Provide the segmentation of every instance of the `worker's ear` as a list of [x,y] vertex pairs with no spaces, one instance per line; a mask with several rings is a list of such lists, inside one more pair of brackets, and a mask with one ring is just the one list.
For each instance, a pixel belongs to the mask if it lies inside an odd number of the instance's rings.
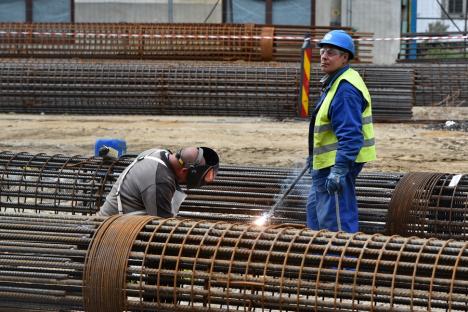
[[177,178],[178,183],[186,183],[188,175],[188,168],[186,168],[178,166],[178,167],[175,171],[175,173]]
[[183,175],[187,175],[189,171],[189,168],[181,167],[180,166],[180,170],[179,168],[181,174]]

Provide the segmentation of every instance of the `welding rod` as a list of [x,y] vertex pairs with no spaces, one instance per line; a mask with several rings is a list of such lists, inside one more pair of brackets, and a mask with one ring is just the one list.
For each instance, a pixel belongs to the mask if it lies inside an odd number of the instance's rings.
[[282,204],[284,200],[292,190],[300,179],[302,178],[305,173],[309,168],[310,164],[307,162],[302,170],[292,183],[289,186],[286,190],[281,196],[279,200],[273,205],[269,212],[271,216],[273,216],[275,212],[276,209]]

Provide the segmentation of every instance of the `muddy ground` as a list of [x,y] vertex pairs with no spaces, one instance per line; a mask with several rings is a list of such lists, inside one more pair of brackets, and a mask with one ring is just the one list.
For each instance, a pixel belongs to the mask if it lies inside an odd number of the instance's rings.
[[[152,147],[164,147],[175,150],[182,146],[192,145],[209,146],[217,150],[223,164],[240,164],[260,166],[289,167],[302,165],[307,154],[307,140],[308,122],[301,120],[277,120],[264,118],[215,117],[145,116],[97,116],[75,115],[34,115],[0,114],[0,150],[5,151],[71,155],[93,155],[96,138],[121,138],[127,141],[127,152],[136,153]],[[458,173],[468,173],[468,133],[464,127],[453,125],[450,120],[468,121],[468,107],[458,108],[445,107],[431,108],[414,107],[414,120],[438,119],[442,122],[426,123],[377,123],[375,126],[378,160],[366,165],[365,170],[384,172],[409,172],[420,171]]]

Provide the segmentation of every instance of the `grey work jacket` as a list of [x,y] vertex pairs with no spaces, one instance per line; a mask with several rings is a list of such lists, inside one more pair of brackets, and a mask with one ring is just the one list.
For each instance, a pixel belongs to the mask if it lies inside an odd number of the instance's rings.
[[122,182],[123,175],[121,174],[116,182],[113,186],[111,191],[107,196],[105,202],[97,214],[101,216],[107,216],[114,215],[119,213],[118,208],[117,191],[120,184],[120,197],[124,214],[133,214],[146,211],[146,214],[163,217],[173,217],[171,203],[172,198],[177,188],[177,184],[175,175],[169,167],[147,158],[142,157],[149,156],[159,158],[168,165],[168,150],[152,149],[142,152],[137,158],[143,158],[135,162],[131,169],[127,172],[125,177]]

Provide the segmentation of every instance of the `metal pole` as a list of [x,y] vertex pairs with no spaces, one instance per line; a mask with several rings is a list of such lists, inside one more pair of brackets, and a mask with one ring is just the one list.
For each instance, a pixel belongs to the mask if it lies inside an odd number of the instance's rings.
[[168,21],[169,23],[173,23],[173,0],[168,0]]
[[300,179],[302,178],[305,173],[309,168],[310,163],[306,163],[304,167],[300,173],[295,179],[289,186],[286,191],[282,194],[281,198],[273,205],[270,211],[270,215],[273,216],[276,209],[282,204],[284,200],[292,190]]
[[[468,0],[465,1],[464,14],[464,36],[468,35],[467,34],[467,21],[468,13],[467,15],[468,7]],[[465,37],[464,42],[464,58],[466,58],[467,48],[467,41]]]

